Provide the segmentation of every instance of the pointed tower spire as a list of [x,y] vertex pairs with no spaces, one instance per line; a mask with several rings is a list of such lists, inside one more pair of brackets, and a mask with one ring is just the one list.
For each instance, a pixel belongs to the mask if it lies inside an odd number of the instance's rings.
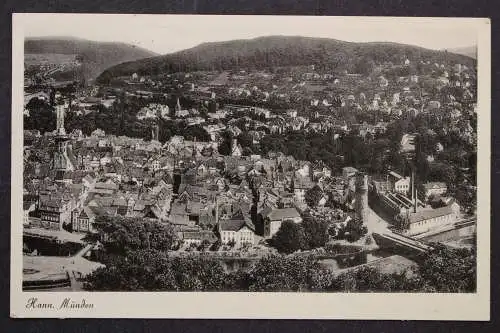
[[178,96],[176,106],[176,111],[178,111],[182,110],[182,109],[179,98]]

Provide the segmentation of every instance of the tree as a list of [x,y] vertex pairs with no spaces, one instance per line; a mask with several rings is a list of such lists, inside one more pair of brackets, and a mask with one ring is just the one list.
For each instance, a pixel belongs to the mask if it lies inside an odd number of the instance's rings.
[[250,291],[251,277],[250,273],[242,270],[237,271],[228,273],[225,278],[225,285],[224,290],[239,291]]
[[357,218],[355,218],[348,221],[346,226],[345,231],[347,234],[346,239],[350,242],[356,242],[362,237],[367,234],[368,231],[366,226],[363,225],[363,221]]
[[375,64],[373,60],[367,57],[360,57],[356,62],[353,69],[354,73],[362,74],[365,76],[367,76],[371,74],[375,67]]
[[440,244],[434,244],[434,250],[425,255],[422,263],[419,267],[419,273],[429,286],[433,287],[436,291],[443,292],[476,292],[476,254],[474,250],[464,249],[452,249]]
[[183,291],[211,291],[220,290],[224,287],[225,279],[224,271],[221,265],[218,261],[197,256],[190,256],[188,257],[177,257],[172,260],[172,270],[173,270],[178,290]]
[[358,218],[355,218],[348,221],[345,227],[342,227],[339,229],[334,237],[337,239],[344,239],[350,242],[356,242],[362,237],[367,234],[368,230],[366,226],[364,226],[362,221]]
[[325,281],[329,281],[330,272],[321,267],[319,263],[311,257],[287,256],[276,255],[263,258],[257,262],[250,274],[249,287],[250,291],[305,291],[318,290],[322,289],[322,285]]
[[424,288],[424,283],[419,276],[414,274],[410,271],[404,271],[399,273],[387,274],[382,273],[375,268],[367,266],[357,269],[351,270],[338,276],[332,281],[331,285],[326,288],[327,290],[345,292],[411,292],[426,291]]
[[437,181],[443,181],[450,186],[456,183],[456,173],[454,169],[450,164],[443,162],[433,163],[430,167],[429,176],[430,180]]
[[87,277],[84,286],[84,290],[95,291],[156,291],[177,290],[177,287],[172,267],[165,253],[155,250],[141,250],[132,252],[126,257],[115,257],[112,262],[107,263],[106,267],[99,268]]
[[183,291],[204,291],[221,290],[224,286],[225,276],[222,266],[215,260],[197,257],[184,257],[170,258],[163,252],[155,250],[132,251],[126,256],[120,256],[116,257],[104,267],[98,269],[88,276],[84,285],[85,290],[100,291],[166,291],[170,290]]
[[221,141],[218,146],[218,150],[219,154],[229,156],[227,155],[231,155],[232,135],[229,131],[224,131],[221,135]]
[[195,139],[199,141],[206,142],[210,141],[210,136],[206,131],[204,128],[199,125],[195,125],[193,126],[189,126],[183,130],[183,136],[188,140],[193,140]]
[[199,251],[206,251],[211,245],[210,241],[208,239],[204,239],[201,243],[198,248]]
[[316,207],[323,195],[323,192],[321,188],[317,185],[306,191],[305,196],[305,200],[309,207]]
[[305,238],[305,248],[311,249],[321,247],[325,245],[329,238],[327,231],[328,225],[326,221],[312,217],[309,213],[303,217],[302,227],[303,226]]
[[101,239],[104,245],[104,249],[107,253],[111,253],[121,255],[125,255],[129,252],[134,250],[149,249],[153,249],[161,251],[166,251],[171,248],[175,239],[175,235],[171,226],[152,221],[134,218],[114,217],[106,217],[99,218],[96,224],[99,239]]
[[239,143],[244,149],[245,147],[252,148],[253,146],[253,139],[251,135],[248,132],[244,131],[237,137],[238,144]]
[[305,244],[305,238],[304,231],[301,224],[298,224],[290,220],[285,220],[281,225],[280,229],[276,233],[271,240],[271,244],[281,253],[292,253],[300,249],[303,249]]
[[221,246],[221,243],[219,239],[216,239],[218,240],[211,245],[209,250],[212,251],[218,251]]
[[38,99],[39,98],[32,98],[25,107],[29,112],[29,116],[24,116],[24,129],[38,129],[43,135],[43,133],[52,131],[56,129],[56,115],[52,107],[48,103]]

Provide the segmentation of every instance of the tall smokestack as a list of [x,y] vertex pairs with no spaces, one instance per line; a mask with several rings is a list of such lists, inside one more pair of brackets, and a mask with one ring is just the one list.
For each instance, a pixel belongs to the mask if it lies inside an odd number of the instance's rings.
[[415,199],[414,204],[415,210],[414,210],[416,213],[417,203],[418,194],[417,196],[417,190],[415,187]]
[[412,170],[412,174],[411,179],[412,183],[411,187],[412,195],[412,200],[414,203],[414,213],[416,213],[417,207],[417,199],[416,195],[415,180],[415,172],[413,168]]
[[216,218],[216,225],[218,225],[219,219],[219,210],[218,203],[218,199],[216,196],[215,200]]

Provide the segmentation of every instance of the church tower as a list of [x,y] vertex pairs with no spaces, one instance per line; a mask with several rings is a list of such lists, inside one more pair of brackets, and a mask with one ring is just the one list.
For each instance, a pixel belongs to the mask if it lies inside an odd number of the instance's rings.
[[70,140],[69,136],[66,133],[64,126],[64,120],[65,110],[64,105],[56,105],[57,125],[56,133],[55,137],[55,141],[57,145],[57,149],[54,153],[53,160],[53,168],[56,172],[56,180],[64,181],[64,176],[66,172],[74,170],[74,166],[69,157],[68,156],[68,143]]
[[176,104],[175,111],[181,111],[182,109],[179,98],[177,98],[177,102]]

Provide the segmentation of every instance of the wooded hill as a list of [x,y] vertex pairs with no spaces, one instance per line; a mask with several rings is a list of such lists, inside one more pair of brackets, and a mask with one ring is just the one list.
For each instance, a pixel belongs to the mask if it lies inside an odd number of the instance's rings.
[[124,43],[106,42],[99,42],[69,37],[60,37],[40,38],[25,38],[24,49],[25,54],[69,54],[74,55],[83,62],[80,69],[83,76],[86,80],[95,78],[107,68],[125,62],[156,56],[157,54],[148,50]]
[[431,50],[419,47],[393,43],[352,43],[332,39],[289,36],[269,36],[245,40],[204,43],[192,48],[165,55],[123,63],[112,67],[103,72],[98,79],[103,84],[116,77],[132,75],[134,73],[141,75],[156,75],[166,73],[207,70],[261,69],[285,66],[316,65],[318,69],[322,67],[333,71],[346,70],[355,72],[360,63],[372,63],[379,64],[389,62],[400,66],[406,58],[415,63],[421,60],[442,63],[460,63],[470,66],[475,66],[475,60],[469,57],[444,51]]

